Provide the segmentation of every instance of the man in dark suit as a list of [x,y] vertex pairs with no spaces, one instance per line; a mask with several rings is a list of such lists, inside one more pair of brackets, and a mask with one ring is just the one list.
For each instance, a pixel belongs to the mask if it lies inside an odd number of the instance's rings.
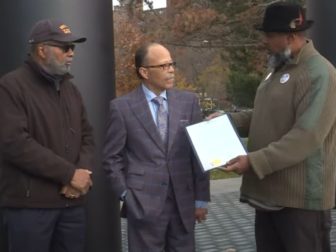
[[112,190],[124,201],[122,213],[128,220],[129,251],[181,251],[186,252],[195,250],[194,241],[194,229],[195,221],[201,222],[206,219],[207,209],[207,203],[210,199],[208,174],[202,172],[195,160],[185,132],[185,126],[201,121],[201,114],[197,97],[192,93],[174,90],[174,69],[175,65],[168,50],[160,44],[152,43],[143,46],[136,51],[135,60],[136,71],[142,82],[138,88],[126,95],[111,101],[110,108],[110,115],[104,151],[104,159],[103,166],[108,175]]

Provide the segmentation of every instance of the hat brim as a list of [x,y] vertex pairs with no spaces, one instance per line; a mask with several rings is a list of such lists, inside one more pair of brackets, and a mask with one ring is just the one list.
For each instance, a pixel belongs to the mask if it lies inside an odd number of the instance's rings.
[[86,41],[88,39],[84,37],[80,38],[76,39],[78,40],[71,41],[74,43],[81,43]]
[[314,21],[312,20],[306,20],[305,24],[299,27],[300,28],[292,29],[287,28],[267,27],[263,27],[265,26],[258,24],[260,25],[255,25],[254,28],[259,31],[266,32],[281,32],[286,33],[297,32],[304,31],[310,28],[314,23]]
[[53,36],[46,37],[40,38],[35,38],[34,40],[30,40],[29,42],[30,44],[34,44],[48,41],[52,41],[64,43],[81,43],[86,41],[88,39],[84,37],[77,37],[72,35],[64,36],[59,36],[55,35]]
[[86,41],[88,39],[84,37],[78,37],[71,35],[67,36],[60,36],[58,37],[56,36],[53,38],[50,39],[57,42],[76,43],[81,43]]

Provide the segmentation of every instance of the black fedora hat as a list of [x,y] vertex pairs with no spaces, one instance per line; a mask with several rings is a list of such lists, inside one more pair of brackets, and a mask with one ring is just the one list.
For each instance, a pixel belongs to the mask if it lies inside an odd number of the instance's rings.
[[306,30],[311,27],[314,22],[313,20],[306,20],[305,10],[298,4],[283,2],[278,2],[267,6],[262,24],[255,27],[258,30],[266,32],[295,32],[302,31]]

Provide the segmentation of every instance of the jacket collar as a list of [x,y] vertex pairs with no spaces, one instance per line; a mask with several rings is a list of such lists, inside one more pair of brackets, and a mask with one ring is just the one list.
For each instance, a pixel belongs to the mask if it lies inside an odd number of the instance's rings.
[[129,105],[135,116],[139,121],[147,132],[148,134],[160,149],[165,153],[166,149],[155,124],[151,113],[148,104],[145,94],[141,85],[140,85],[131,93],[132,99],[129,100]]
[[168,147],[165,147],[165,143],[162,141],[156,126],[153,120],[148,104],[145,94],[141,85],[131,93],[132,97],[129,101],[130,108],[141,123],[148,134],[156,144],[163,152],[168,154],[173,145],[176,134],[180,126],[180,112],[183,108],[181,106],[180,100],[176,95],[175,91],[170,89],[166,91],[166,94],[168,102],[168,126]]
[[302,47],[300,51],[297,55],[297,56],[290,60],[288,64],[296,65],[301,63],[305,61],[310,57],[313,55],[317,55],[318,53],[313,44],[313,41],[308,39],[306,40],[306,44]]
[[70,74],[67,74],[63,76],[52,75],[46,72],[31,56],[32,55],[28,55],[28,57],[26,61],[25,60],[25,64],[29,66],[37,75],[51,83],[53,83],[55,86],[57,82],[58,84],[66,80],[73,78],[74,77]]

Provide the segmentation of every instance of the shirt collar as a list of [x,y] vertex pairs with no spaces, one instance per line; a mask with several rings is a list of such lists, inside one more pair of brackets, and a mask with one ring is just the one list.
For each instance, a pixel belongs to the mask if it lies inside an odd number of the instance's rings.
[[[157,96],[154,92],[149,89],[143,84],[142,83],[142,88],[144,92],[147,102],[151,102],[156,96],[157,98]],[[165,99],[163,100],[167,100],[167,91],[165,90],[159,95]]]

